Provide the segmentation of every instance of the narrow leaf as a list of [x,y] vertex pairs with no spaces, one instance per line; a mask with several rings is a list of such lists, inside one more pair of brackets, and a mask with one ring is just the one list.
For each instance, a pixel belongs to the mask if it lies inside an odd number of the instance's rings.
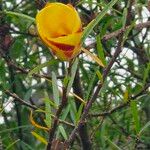
[[73,122],[75,125],[75,119],[76,121],[75,116],[76,112],[77,114],[77,110],[76,106],[75,101],[71,100],[70,103],[70,115]]
[[27,147],[28,150],[34,150],[31,146],[23,141],[21,141],[22,145],[25,145],[22,147]]
[[35,122],[32,115],[32,110],[30,113],[30,119],[29,117],[31,124],[32,122],[32,125],[40,129],[47,130],[47,131],[50,130],[46,127],[44,127],[40,125]]
[[67,89],[67,95],[70,91],[72,86],[75,76],[77,70],[78,62],[80,60],[76,59],[72,66],[71,71],[71,77],[68,84]]
[[101,10],[103,11],[99,13],[96,18],[89,23],[85,29],[83,33],[82,39],[82,43],[83,43],[85,39],[86,39],[93,29],[100,21],[104,16],[112,7],[114,4],[115,6],[115,3],[119,0],[113,0],[108,4],[107,4],[103,10]]
[[48,128],[49,127],[50,129],[51,125],[51,120],[52,122],[51,115],[51,106],[50,105],[48,96],[47,96],[44,101],[45,103],[45,108],[46,114],[45,112],[46,119],[45,117],[45,122]]
[[24,125],[17,127],[13,128],[5,129],[1,131],[0,130],[0,134],[10,132],[17,130],[21,128],[28,128],[33,126],[30,125]]
[[112,147],[113,148],[116,150],[121,150],[121,148],[116,145],[116,144],[106,137],[104,135],[105,140],[109,141],[108,142]]
[[127,13],[127,8],[124,8],[123,12],[122,23],[123,27],[125,27],[126,23]]
[[144,127],[143,126],[141,130],[140,130],[138,135],[141,136],[142,133],[149,127],[150,127],[150,121],[146,123]]
[[97,47],[96,47],[98,52],[98,56],[104,65],[106,66],[106,60],[105,59],[103,47],[101,41],[100,35],[99,34],[96,38]]
[[41,136],[35,132],[33,131],[30,133],[35,137],[37,138],[35,139],[39,139],[38,140],[46,145],[47,145],[47,141]]
[[18,16],[18,17],[26,19],[34,23],[35,22],[35,18],[32,17],[21,13],[9,11],[6,11],[5,9],[4,13],[8,15],[14,16]]
[[9,145],[8,146],[5,150],[9,150],[11,147],[11,150],[14,145],[15,144],[19,141],[21,140],[19,139],[18,139],[16,140],[12,143]]
[[64,120],[65,120],[70,110],[70,105],[67,106],[67,107],[63,112],[61,119]]
[[97,56],[93,54],[89,51],[84,48],[82,48],[82,51],[92,58],[96,63],[98,63],[99,66],[105,67],[103,63]]
[[57,84],[57,80],[56,76],[54,72],[52,72],[52,83],[53,93],[53,97],[55,102],[58,107],[59,104],[59,90]]
[[82,103],[79,108],[77,113],[76,114],[76,125],[80,119],[80,115],[81,116],[84,105]]
[[150,74],[150,62],[149,64],[148,62],[147,67],[144,71],[143,84],[144,86],[145,84],[147,79],[149,78]]
[[103,83],[103,77],[100,71],[98,70],[97,69],[96,73],[100,81]]
[[124,101],[127,102],[128,102],[129,97],[129,93],[128,89],[126,89],[123,96],[124,97]]
[[63,126],[61,124],[59,127],[60,132],[66,141],[68,139],[67,135]]
[[29,78],[30,77],[35,73],[36,73],[41,70],[41,69],[50,65],[53,65],[57,63],[59,61],[55,59],[53,59],[49,61],[44,63],[37,66],[28,73]]
[[86,94],[85,99],[88,100],[91,92],[93,89],[93,85],[96,78],[96,76],[95,72],[91,75],[91,79],[88,85],[88,88]]
[[137,134],[139,133],[140,129],[140,123],[139,118],[137,105],[135,101],[131,101],[130,105],[132,114],[134,120],[135,130]]

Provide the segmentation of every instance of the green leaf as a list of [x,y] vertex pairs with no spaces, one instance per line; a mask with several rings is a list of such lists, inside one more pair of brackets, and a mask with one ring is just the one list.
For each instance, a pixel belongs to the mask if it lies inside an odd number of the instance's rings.
[[48,128],[49,127],[50,129],[52,120],[51,118],[51,114],[52,112],[51,111],[51,107],[49,101],[50,101],[48,97],[48,94],[44,100],[45,104],[45,112],[46,110],[45,116],[46,116],[45,120],[44,120]]
[[129,93],[128,89],[126,89],[123,96],[125,103],[128,102],[129,97]]
[[76,114],[76,121],[75,119],[76,125],[80,119],[80,115],[81,116],[84,105],[83,103],[82,103],[79,108],[77,113]]
[[150,121],[146,123],[144,127],[141,127],[143,128],[139,131],[138,135],[141,136],[145,130],[148,130],[146,129],[150,127]]
[[148,79],[150,72],[150,62],[149,64],[148,62],[147,67],[144,71],[143,84],[144,86],[145,84],[147,79]]
[[42,137],[42,136],[37,133],[33,131],[30,133],[39,141],[45,144],[46,146],[47,144],[47,143],[46,139]]
[[23,141],[21,141],[21,144],[25,146],[23,147],[27,147],[28,150],[34,150],[34,148],[33,148],[28,144]]
[[99,133],[100,134],[100,138],[99,136],[101,144],[103,148],[103,150],[106,144],[104,137],[104,136],[106,133],[106,119],[105,121],[104,119],[103,124],[101,127],[99,132],[97,132],[97,135]]
[[84,81],[89,82],[89,73],[87,69],[86,71],[86,68],[84,66],[82,61],[79,61],[79,66],[82,72],[84,79],[83,77],[83,81],[86,80]]
[[4,13],[10,16],[15,16],[26,19],[31,22],[35,23],[35,18],[33,18],[30,16],[20,13],[11,11],[6,11],[5,9]]
[[99,34],[96,38],[97,47],[96,47],[98,52],[98,56],[104,65],[105,67],[106,65],[106,60],[105,59],[104,52],[101,41],[100,35]]
[[15,140],[13,143],[12,142],[9,146],[8,144],[8,148],[7,146],[5,150],[7,150],[12,149],[12,148],[16,143],[20,141],[20,139]]
[[66,141],[68,139],[67,135],[63,126],[61,125],[59,125],[59,128],[60,132]]
[[77,110],[76,105],[74,100],[71,100],[69,101],[70,105],[70,115],[73,122],[75,125],[75,119],[76,121],[75,116],[76,112],[77,114]]
[[103,77],[100,71],[98,70],[97,69],[96,74],[101,82],[103,83]]
[[124,32],[123,42],[122,40],[122,46],[124,43],[128,38],[128,36],[130,32],[133,28],[135,25],[135,21],[133,21],[129,28],[125,30],[127,31]]
[[77,69],[78,64],[79,60],[78,61],[77,57],[73,64],[71,70],[71,75],[67,88],[67,93],[68,95],[70,91],[74,80]]
[[23,56],[26,50],[25,41],[24,43],[24,38],[22,37],[18,37],[18,39],[17,37],[11,47],[10,54],[10,56],[14,58],[15,59],[19,58],[19,57]]
[[63,112],[61,119],[64,120],[65,120],[70,110],[70,105],[71,104],[67,105],[67,107]]
[[121,148],[116,145],[116,144],[106,137],[104,135],[105,141],[106,139],[111,146],[112,150],[123,150]]
[[44,102],[46,100],[53,108],[58,109],[58,107],[53,100],[52,100],[47,97],[47,98],[44,99]]
[[[5,88],[7,88],[7,87],[6,81],[7,83],[6,79],[7,81],[6,76],[6,69],[5,64],[3,60],[0,60],[0,85]],[[1,90],[1,89],[0,88],[0,90]]]
[[66,87],[68,85],[70,77],[66,76],[63,81],[63,85]]
[[11,128],[5,129],[2,131],[0,131],[0,134],[7,132],[5,133],[9,132],[8,133],[19,129],[22,128],[28,128],[33,126],[30,125],[22,125],[22,126]]
[[29,100],[32,94],[32,88],[31,88],[27,90],[25,94],[23,99],[25,100]]
[[59,90],[57,84],[57,80],[56,76],[54,72],[52,72],[52,83],[53,93],[53,97],[55,102],[58,107],[59,104]]
[[131,101],[130,105],[132,114],[134,120],[135,130],[137,134],[139,133],[140,129],[140,123],[138,111],[137,105],[135,101]]
[[122,21],[122,25],[124,28],[126,24],[127,12],[127,8],[124,8],[123,12]]
[[91,92],[92,91],[94,82],[96,78],[96,76],[95,71],[91,76],[91,80],[89,81],[88,88],[86,93],[85,100],[88,100]]
[[113,0],[108,4],[107,4],[103,10],[101,10],[103,11],[99,13],[96,18],[91,21],[87,26],[84,31],[83,34],[82,38],[81,43],[83,43],[85,39],[86,39],[93,29],[99,22],[104,16],[112,7],[114,4],[115,6],[115,3],[119,0]]
[[57,59],[53,59],[49,61],[44,63],[37,66],[28,73],[29,78],[30,77],[35,73],[36,73],[41,70],[41,69],[50,65],[50,66],[55,64],[59,62],[58,61]]

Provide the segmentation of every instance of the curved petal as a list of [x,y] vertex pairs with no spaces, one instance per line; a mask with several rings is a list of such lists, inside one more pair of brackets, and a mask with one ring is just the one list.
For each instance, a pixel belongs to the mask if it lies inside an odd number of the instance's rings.
[[75,19],[74,26],[72,32],[72,33],[81,32],[82,30],[82,23],[79,15],[75,8],[70,4],[67,4],[67,6],[69,6],[75,13]]
[[56,38],[48,38],[49,41],[52,42],[63,44],[71,45],[74,46],[79,45],[80,41],[81,41],[82,33],[81,32],[79,33],[69,34],[69,35]]
[[54,38],[52,37],[57,37],[70,34],[81,29],[81,22],[79,17],[75,9],[71,7],[61,3],[51,3],[53,4],[49,4],[37,14],[36,18],[37,26],[38,31],[40,35],[43,34],[44,36]]
[[62,49],[62,48],[55,45],[52,45],[54,44],[50,42],[46,39],[41,37],[44,43],[50,48],[54,55],[55,55],[60,59],[66,61],[68,61],[73,58],[78,54],[79,54],[81,50],[80,49],[81,46],[79,45],[75,46],[73,49],[67,50]]

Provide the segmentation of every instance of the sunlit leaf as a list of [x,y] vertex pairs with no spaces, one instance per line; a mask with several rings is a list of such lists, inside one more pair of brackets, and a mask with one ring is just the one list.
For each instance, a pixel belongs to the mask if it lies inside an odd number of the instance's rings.
[[99,66],[105,67],[103,63],[97,56],[93,54],[89,51],[84,48],[82,48],[82,51],[86,53],[86,54],[92,58],[92,60],[96,62],[96,64],[97,62]]
[[31,124],[37,128],[41,129],[49,131],[47,130],[50,130],[46,127],[44,127],[40,125],[35,122],[32,115],[32,110],[30,113],[30,118],[29,118],[31,123],[33,123]]
[[47,143],[46,139],[41,136],[37,133],[33,131],[30,133],[35,137],[36,137],[37,140],[45,144],[46,146],[47,144]]
[[135,101],[131,101],[130,105],[133,118],[134,122],[135,130],[137,134],[139,133],[140,129],[140,123],[138,111],[137,103]]

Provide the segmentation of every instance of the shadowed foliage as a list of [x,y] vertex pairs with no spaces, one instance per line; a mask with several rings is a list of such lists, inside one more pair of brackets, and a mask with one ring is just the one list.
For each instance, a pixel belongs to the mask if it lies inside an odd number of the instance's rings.
[[52,54],[49,49],[41,40],[38,35],[34,18],[39,10],[43,8],[47,2],[57,2],[53,0],[0,0],[0,113],[0,150],[41,150],[48,149],[57,150],[66,149],[77,150],[81,149],[86,150],[111,150],[113,149],[146,150],[150,149],[150,51],[150,2],[146,0],[63,0],[56,1],[67,4],[72,4],[76,9],[81,17],[83,28],[83,33],[81,53],[75,58],[69,62],[65,62],[58,59]]

